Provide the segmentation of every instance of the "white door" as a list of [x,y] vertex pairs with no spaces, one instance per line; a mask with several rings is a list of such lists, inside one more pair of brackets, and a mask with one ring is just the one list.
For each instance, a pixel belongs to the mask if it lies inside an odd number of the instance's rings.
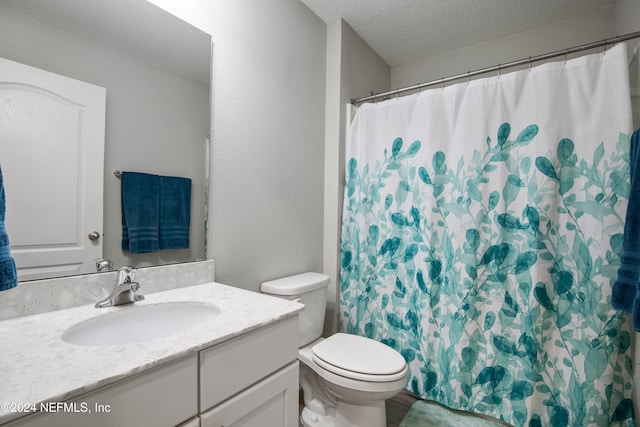
[[[5,224],[10,241],[11,251],[17,266],[19,281],[84,273],[95,271],[95,259],[102,257],[103,197],[103,174],[106,90],[100,87],[15,62],[0,58],[0,160],[4,181],[6,204]],[[89,234],[97,232],[100,238],[91,241]]]

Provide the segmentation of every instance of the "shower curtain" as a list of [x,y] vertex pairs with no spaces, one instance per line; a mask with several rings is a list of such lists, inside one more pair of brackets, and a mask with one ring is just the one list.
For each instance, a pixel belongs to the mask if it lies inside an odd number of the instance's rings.
[[578,426],[635,425],[632,406],[631,331],[628,317],[610,307],[611,287],[617,273],[628,193],[631,116],[625,46],[619,45],[605,52],[406,96],[359,107],[348,130],[346,179],[341,246],[340,301],[340,330],[376,339],[400,351],[410,368],[407,388],[416,394],[454,408],[486,414],[518,426]]

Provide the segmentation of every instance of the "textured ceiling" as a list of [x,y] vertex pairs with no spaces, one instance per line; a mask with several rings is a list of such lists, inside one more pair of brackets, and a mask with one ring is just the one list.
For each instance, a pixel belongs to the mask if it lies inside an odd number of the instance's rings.
[[341,17],[392,67],[440,53],[565,19],[601,8],[613,6],[616,0],[300,0],[328,24]]
[[162,66],[208,85],[210,72],[211,37],[206,34],[145,0],[0,0],[0,5],[4,5],[37,19],[108,46]]

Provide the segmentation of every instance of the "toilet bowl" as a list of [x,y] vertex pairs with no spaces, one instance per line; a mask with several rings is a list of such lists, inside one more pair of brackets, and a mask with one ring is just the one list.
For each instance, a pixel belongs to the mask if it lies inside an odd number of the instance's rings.
[[303,393],[304,407],[301,416],[301,424],[306,427],[386,427],[385,401],[400,392],[406,384],[408,368],[404,359],[397,351],[375,340],[351,334],[338,333],[326,338],[320,338],[326,302],[326,291],[329,281],[328,276],[317,273],[305,273],[263,283],[261,287],[263,292],[284,298],[299,300],[306,308],[300,313],[300,345],[298,358],[300,362],[300,387]]

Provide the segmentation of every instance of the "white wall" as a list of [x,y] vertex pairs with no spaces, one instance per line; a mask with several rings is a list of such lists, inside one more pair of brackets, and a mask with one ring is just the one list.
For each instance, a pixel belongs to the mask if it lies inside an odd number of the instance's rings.
[[[117,267],[128,264],[142,266],[201,259],[204,255],[204,142],[209,130],[209,90],[207,86],[144,62],[123,53],[0,6],[0,56],[29,65],[107,88],[104,194],[104,222],[103,237],[104,253]],[[113,174],[114,169],[131,170],[192,178],[191,233],[189,250],[173,250],[147,254],[132,255],[121,250],[122,225],[121,221],[120,181]]]
[[322,271],[324,131],[326,25],[298,0],[187,0],[180,2],[169,0],[153,0],[156,4],[212,35],[214,44],[212,161],[209,208],[208,257],[216,260],[216,281],[257,291],[261,282],[300,272]]
[[337,331],[340,247],[340,232],[343,196],[345,161],[345,134],[348,112],[348,103],[352,99],[368,95],[370,91],[381,92],[389,90],[390,68],[355,32],[347,23],[340,19],[329,24],[327,30],[327,72],[325,146],[324,189],[324,262],[323,269],[331,278],[328,296],[327,315],[325,319],[325,334]]
[[612,8],[607,8],[565,20],[447,52],[395,67],[391,71],[391,87],[396,88],[434,80],[504,63],[600,40],[616,35]]

